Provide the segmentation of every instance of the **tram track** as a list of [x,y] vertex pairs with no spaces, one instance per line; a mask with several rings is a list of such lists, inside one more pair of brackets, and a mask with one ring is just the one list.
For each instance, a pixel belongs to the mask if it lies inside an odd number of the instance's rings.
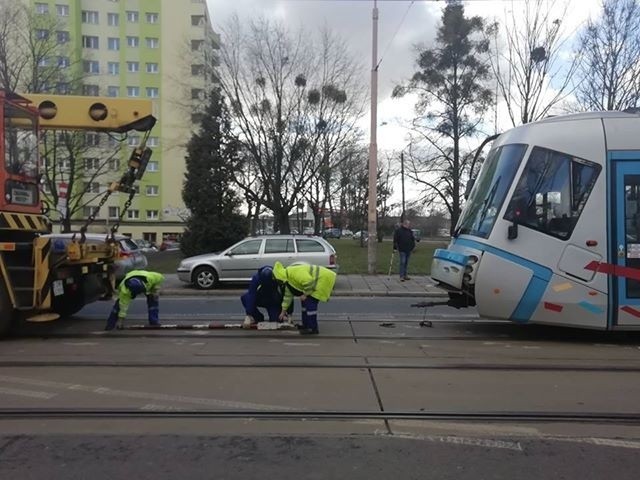
[[366,411],[294,410],[280,411],[246,410],[162,409],[153,410],[130,408],[113,409],[43,408],[0,408],[0,420],[73,419],[116,419],[120,418],[149,419],[239,419],[268,420],[347,421],[368,420],[391,421],[395,420],[476,422],[561,423],[632,425],[640,425],[640,412],[616,413],[586,412],[477,412],[417,411]]
[[[431,365],[417,364],[407,364],[373,363],[369,360],[365,361],[364,357],[351,357],[355,360],[363,360],[362,364],[348,363],[331,363],[321,364],[309,362],[290,363],[274,362],[233,362],[227,363],[197,362],[182,363],[170,362],[136,362],[98,361],[62,361],[58,360],[48,361],[22,361],[18,360],[0,361],[0,368],[161,368],[184,369],[204,368],[217,369],[307,369],[380,370],[443,370],[466,371],[500,371],[509,372],[513,371],[544,372],[581,372],[604,373],[640,373],[640,366],[602,365],[579,365],[553,364],[543,365],[479,363],[470,364],[466,363],[440,363]],[[326,357],[318,356],[318,359]]]

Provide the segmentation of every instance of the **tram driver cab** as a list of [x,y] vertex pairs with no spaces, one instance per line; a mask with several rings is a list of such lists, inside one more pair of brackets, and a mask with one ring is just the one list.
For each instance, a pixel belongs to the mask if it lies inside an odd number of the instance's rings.
[[523,323],[539,323],[605,329],[640,329],[640,226],[638,222],[640,193],[640,115],[623,112],[594,112],[554,117],[512,129],[495,140],[474,184],[449,246],[435,251],[431,272],[433,278],[449,292],[450,304],[457,307],[476,305],[483,318],[507,319]]

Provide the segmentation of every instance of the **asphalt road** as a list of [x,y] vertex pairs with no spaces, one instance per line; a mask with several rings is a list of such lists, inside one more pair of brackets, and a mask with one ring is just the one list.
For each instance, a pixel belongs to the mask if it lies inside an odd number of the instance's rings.
[[[102,331],[111,303],[94,303],[69,320],[23,327],[15,337],[0,344],[0,478],[31,479],[196,478],[237,479],[258,478],[443,479],[636,478],[640,461],[640,333],[616,334],[482,321],[472,312],[440,307],[426,313],[433,326],[420,326],[425,312],[410,307],[411,298],[336,298],[320,307],[321,336],[301,337],[294,331],[250,331],[234,329]],[[179,298],[161,297],[161,318],[165,324],[185,325],[242,320],[243,315],[238,298],[210,297]],[[146,323],[145,301],[135,300],[127,326]]]

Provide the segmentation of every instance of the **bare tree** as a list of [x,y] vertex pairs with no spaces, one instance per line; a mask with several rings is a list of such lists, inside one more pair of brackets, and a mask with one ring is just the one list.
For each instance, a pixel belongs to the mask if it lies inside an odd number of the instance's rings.
[[600,18],[590,21],[580,37],[584,59],[580,68],[580,82],[577,88],[577,101],[584,110],[622,110],[632,107],[637,107],[640,99],[640,16],[640,6],[637,0],[603,0]]
[[[568,7],[566,3],[557,18],[551,14],[551,7],[554,2],[547,0],[525,0],[521,18],[516,19],[516,12],[512,9],[501,30],[497,21],[487,31],[488,38],[494,40],[494,55],[489,56],[499,95],[504,100],[509,117],[513,126],[538,120],[547,116],[552,108],[564,100],[572,91],[571,83],[578,66],[578,56],[577,52],[568,62],[562,53],[567,50],[568,37],[562,30],[562,18],[566,17]],[[499,45],[498,34],[503,33],[505,45]]]
[[289,214],[304,196],[320,170],[331,165],[333,152],[350,139],[356,129],[357,119],[362,115],[364,99],[357,72],[357,65],[350,56],[345,44],[327,30],[323,31],[317,44],[312,42],[308,33],[301,30],[294,35],[283,25],[260,19],[249,22],[249,30],[246,34],[242,31],[239,19],[235,17],[223,32],[221,56],[220,83],[231,104],[238,139],[255,166],[264,188],[264,192],[253,192],[274,215],[277,228],[284,232],[289,232]]

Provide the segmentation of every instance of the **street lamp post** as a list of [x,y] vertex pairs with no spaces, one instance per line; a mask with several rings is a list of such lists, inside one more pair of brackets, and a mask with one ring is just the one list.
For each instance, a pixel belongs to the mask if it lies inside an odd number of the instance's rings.
[[372,60],[371,83],[371,126],[370,139],[369,162],[368,221],[368,274],[376,274],[377,222],[377,142],[376,138],[377,118],[377,72],[378,68],[377,59],[378,13],[377,4],[377,0],[374,0],[374,5],[372,15],[373,22],[372,29]]

